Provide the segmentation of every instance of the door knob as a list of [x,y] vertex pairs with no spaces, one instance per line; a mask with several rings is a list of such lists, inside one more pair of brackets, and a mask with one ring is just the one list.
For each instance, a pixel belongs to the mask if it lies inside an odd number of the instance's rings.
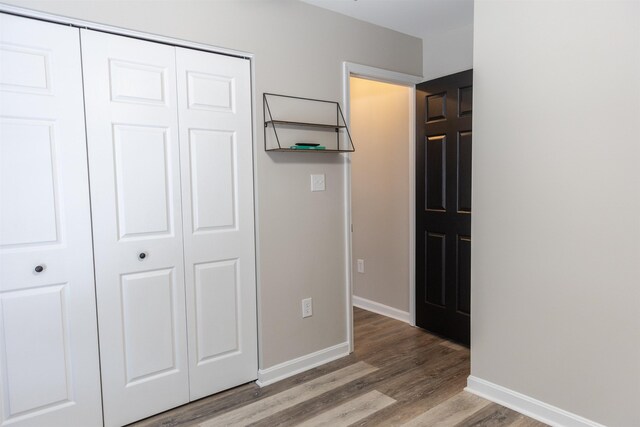
[[144,260],[147,256],[146,252],[141,252],[138,256],[138,257],[140,260]]
[[44,271],[44,267],[41,265],[37,265],[34,270],[35,270],[36,273],[42,273],[40,272]]

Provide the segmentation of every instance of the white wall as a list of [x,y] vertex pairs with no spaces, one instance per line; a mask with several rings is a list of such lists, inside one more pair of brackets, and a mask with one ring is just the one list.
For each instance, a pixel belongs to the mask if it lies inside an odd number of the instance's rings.
[[[344,156],[335,154],[287,153],[268,154],[263,150],[262,115],[262,92],[270,92],[341,101],[342,61],[349,61],[411,74],[421,74],[421,40],[293,0],[236,1],[232,0],[208,1],[51,1],[11,0],[10,3],[51,13],[233,49],[255,53],[255,89],[258,96],[256,140],[257,148],[257,222],[259,229],[259,278],[260,367],[264,369],[347,341],[347,327],[344,180]],[[326,173],[327,192],[309,192],[309,175],[313,173]],[[313,318],[301,319],[301,299],[313,297]]]
[[[405,312],[409,312],[409,201],[410,197],[409,168],[410,103],[414,101],[410,87],[351,77],[350,82],[350,120],[352,137],[358,142],[357,150],[352,156],[352,221],[354,229],[352,236],[353,256],[353,295]],[[357,273],[356,259],[365,260],[365,273]]]
[[472,249],[472,375],[518,392],[608,426],[640,426],[640,184],[640,1],[479,1],[475,3],[474,90],[474,143]]
[[424,81],[430,80],[440,77],[471,69],[473,65],[473,24],[460,27],[444,32],[437,32],[429,33],[423,37],[423,71]]

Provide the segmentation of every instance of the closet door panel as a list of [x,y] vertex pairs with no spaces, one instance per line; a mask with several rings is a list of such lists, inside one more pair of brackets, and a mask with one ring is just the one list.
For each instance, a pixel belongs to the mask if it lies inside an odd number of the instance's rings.
[[201,363],[215,358],[220,355],[233,353],[239,349],[238,316],[240,309],[238,305],[238,260],[230,260],[198,264],[194,265],[195,274],[194,281],[195,319],[197,350],[197,362]]
[[0,426],[95,426],[102,425],[97,333],[85,136],[79,34],[77,29],[4,14],[0,14]]
[[192,196],[191,210],[193,214],[192,232],[199,234],[235,228],[236,222],[236,180],[234,167],[236,162],[236,136],[234,132],[196,129],[191,129],[188,136],[189,148],[189,158],[191,170],[190,181],[190,189]]
[[106,426],[125,424],[188,402],[189,396],[180,186],[180,175],[174,47],[91,31],[82,30],[83,61],[87,111],[87,125],[95,249],[96,277],[105,419]]
[[120,239],[147,238],[164,235],[169,236],[172,232],[173,221],[172,214],[175,208],[170,197],[170,171],[167,166],[173,154],[169,152],[167,128],[113,124],[114,145],[114,162],[116,181],[116,194],[118,235]]
[[255,270],[253,184],[250,77],[249,60],[177,48],[178,88],[185,258],[185,279],[187,303],[189,346],[190,388],[192,400],[253,380],[257,377],[256,289]]

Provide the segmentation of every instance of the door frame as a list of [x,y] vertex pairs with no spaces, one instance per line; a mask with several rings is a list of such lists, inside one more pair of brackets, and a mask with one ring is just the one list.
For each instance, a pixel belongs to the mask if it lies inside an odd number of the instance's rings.
[[[345,61],[342,68],[343,98],[344,113],[346,124],[350,127],[350,77],[356,77],[408,87],[411,91],[409,99],[409,154],[408,158],[409,174],[409,280],[408,284],[410,299],[409,309],[410,317],[409,322],[411,326],[415,326],[415,187],[415,145],[416,125],[415,85],[423,81],[423,76],[412,75]],[[351,154],[343,154],[345,161],[344,175],[345,213],[345,251],[346,315],[347,322],[346,329],[347,340],[349,344],[349,353],[354,351],[352,300],[353,290],[352,248],[352,234],[351,159]]]

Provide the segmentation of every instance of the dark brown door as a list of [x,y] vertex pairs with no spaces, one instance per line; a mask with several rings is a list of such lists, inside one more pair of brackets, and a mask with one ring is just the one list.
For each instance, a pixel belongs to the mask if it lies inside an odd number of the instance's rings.
[[416,206],[416,325],[446,337],[468,345],[470,338],[470,255],[471,233],[471,169],[472,125],[472,69],[417,85]]

